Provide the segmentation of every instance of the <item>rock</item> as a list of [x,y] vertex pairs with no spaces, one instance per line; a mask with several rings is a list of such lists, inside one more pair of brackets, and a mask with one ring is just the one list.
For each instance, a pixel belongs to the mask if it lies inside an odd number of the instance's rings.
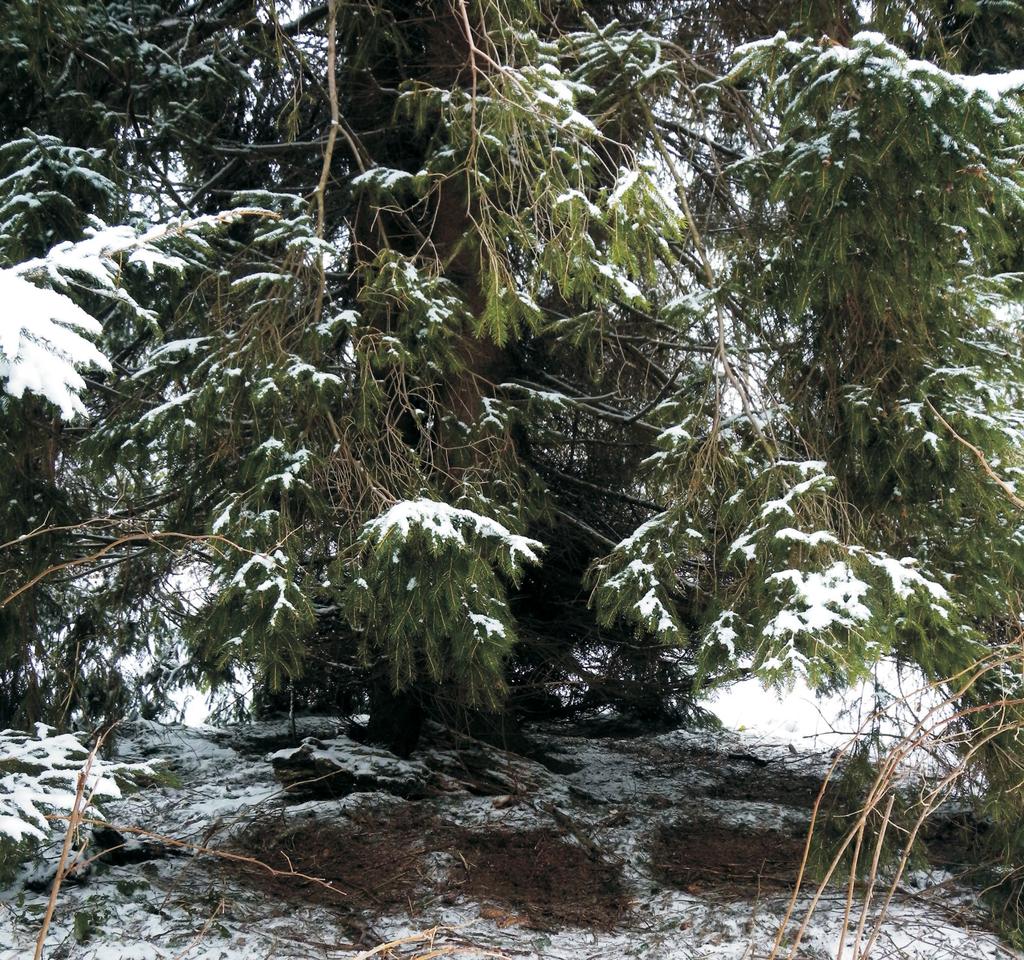
[[91,847],[96,852],[91,855],[102,862],[113,865],[126,865],[183,855],[187,851],[164,844],[157,840],[144,837],[126,836],[114,828],[105,826],[94,826],[92,830]]
[[434,776],[426,766],[415,761],[404,760],[382,748],[356,742],[345,735],[327,741],[311,737],[304,739],[300,746],[278,751],[270,756],[275,776],[290,793],[313,797],[337,798],[356,792],[379,791],[409,799],[422,798],[434,791]]

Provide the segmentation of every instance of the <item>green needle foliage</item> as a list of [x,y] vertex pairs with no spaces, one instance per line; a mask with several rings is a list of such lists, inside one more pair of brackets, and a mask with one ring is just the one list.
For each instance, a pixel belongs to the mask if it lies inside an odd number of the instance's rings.
[[[276,4],[230,0],[17,3],[0,18],[0,280],[25,295],[1,327],[0,724],[83,721],[133,710],[159,713],[176,684],[196,684],[258,712],[287,704],[350,712],[372,707],[374,735],[406,746],[422,716],[484,727],[503,717],[570,715],[610,707],[657,721],[691,715],[702,690],[750,674],[782,687],[800,675],[822,690],[847,686],[890,657],[936,681],[958,673],[1019,634],[1024,574],[1021,296],[1024,118],[1013,38],[1024,21],[1020,4],[790,4],[463,2]],[[1011,670],[995,671],[959,698],[980,705],[1018,689]],[[1016,749],[1002,742],[983,753],[991,783],[1009,781]],[[62,380],[27,379],[32,356]]]

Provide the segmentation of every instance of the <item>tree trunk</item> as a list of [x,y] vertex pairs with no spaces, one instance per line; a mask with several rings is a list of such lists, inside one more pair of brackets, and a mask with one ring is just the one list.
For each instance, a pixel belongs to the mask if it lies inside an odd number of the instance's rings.
[[[477,201],[467,194],[463,178],[453,177],[440,184],[417,216],[416,231],[410,230],[408,216],[397,216],[364,200],[354,218],[353,238],[357,262],[370,263],[385,245],[407,256],[424,256],[422,236],[429,236],[431,254],[443,268],[445,277],[459,289],[471,314],[479,316],[485,306],[479,253],[474,244],[465,242],[475,229],[473,214]],[[490,454],[466,444],[454,424],[475,422],[482,410],[482,397],[490,392],[491,385],[508,377],[514,366],[509,351],[466,330],[457,347],[462,368],[437,385],[430,441],[433,475],[439,487],[457,489],[464,475],[475,470],[486,472]],[[376,678],[371,691],[368,739],[386,746],[400,756],[407,756],[417,745],[425,711],[432,708],[436,692],[431,684],[420,680],[396,694],[385,679]],[[471,54],[458,17],[449,11],[420,23],[423,61],[413,68],[413,79],[447,86],[460,78],[467,84]],[[414,171],[421,168],[434,145],[430,137],[388,142],[388,149],[374,156],[381,165]],[[402,423],[412,434],[406,438],[411,448],[418,445],[422,422],[410,416]],[[411,77],[394,77],[395,86]]]
[[424,718],[424,711],[415,688],[395,693],[386,678],[378,677],[373,680],[370,692],[370,713],[366,736],[368,741],[385,747],[400,757],[407,758],[418,745]]

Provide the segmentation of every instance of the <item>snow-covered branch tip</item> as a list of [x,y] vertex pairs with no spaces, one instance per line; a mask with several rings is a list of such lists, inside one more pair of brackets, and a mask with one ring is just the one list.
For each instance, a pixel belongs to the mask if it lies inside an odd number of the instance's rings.
[[4,392],[19,399],[27,392],[41,396],[58,407],[62,418],[69,419],[85,411],[80,396],[86,385],[81,371],[91,368],[109,372],[110,363],[94,341],[102,335],[102,325],[71,298],[70,290],[85,280],[90,292],[112,299],[145,317],[150,314],[118,284],[124,265],[137,265],[151,273],[156,267],[181,271],[186,261],[153,248],[161,240],[188,236],[227,225],[249,215],[279,219],[274,211],[249,207],[156,226],[140,234],[130,226],[98,227],[84,241],[59,243],[45,255],[0,270],[0,300],[5,307],[0,323],[0,383]]

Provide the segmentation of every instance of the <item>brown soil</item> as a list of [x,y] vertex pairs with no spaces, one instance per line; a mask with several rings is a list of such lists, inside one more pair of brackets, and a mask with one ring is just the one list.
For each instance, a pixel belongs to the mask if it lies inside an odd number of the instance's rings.
[[581,847],[566,840],[556,832],[542,829],[515,831],[496,829],[485,831],[460,829],[453,832],[453,849],[462,864],[453,870],[452,881],[465,896],[483,903],[501,903],[517,912],[508,921],[543,929],[556,929],[567,925],[610,930],[630,913],[632,905],[622,883],[620,865],[590,858]]
[[285,900],[313,901],[349,910],[369,910],[378,912],[385,908],[409,907],[421,877],[421,857],[432,848],[429,842],[438,821],[418,804],[406,803],[356,812],[342,822],[326,822],[313,819],[299,821],[270,818],[253,822],[236,840],[230,852],[250,857],[280,872],[274,875],[261,865],[225,860],[227,871],[270,896]]
[[774,831],[735,826],[711,820],[702,821],[683,819],[657,829],[651,847],[651,869],[654,876],[668,885],[686,890],[702,889],[706,886],[790,886],[795,880],[804,849],[804,838]]
[[[282,872],[275,875],[259,864],[224,861],[224,872],[273,898],[323,903],[349,914],[403,908],[414,915],[426,908],[434,894],[446,900],[457,894],[484,905],[480,912],[500,922],[550,930],[569,925],[600,929],[612,928],[630,912],[631,904],[622,884],[620,864],[591,858],[582,848],[551,829],[513,831],[497,827],[472,829],[449,824],[437,818],[425,804],[409,802],[355,811],[349,819],[331,823],[311,819],[299,821],[272,818],[256,821],[237,838],[231,850]],[[427,876],[423,858],[434,852],[448,853],[457,861],[441,883]]]

